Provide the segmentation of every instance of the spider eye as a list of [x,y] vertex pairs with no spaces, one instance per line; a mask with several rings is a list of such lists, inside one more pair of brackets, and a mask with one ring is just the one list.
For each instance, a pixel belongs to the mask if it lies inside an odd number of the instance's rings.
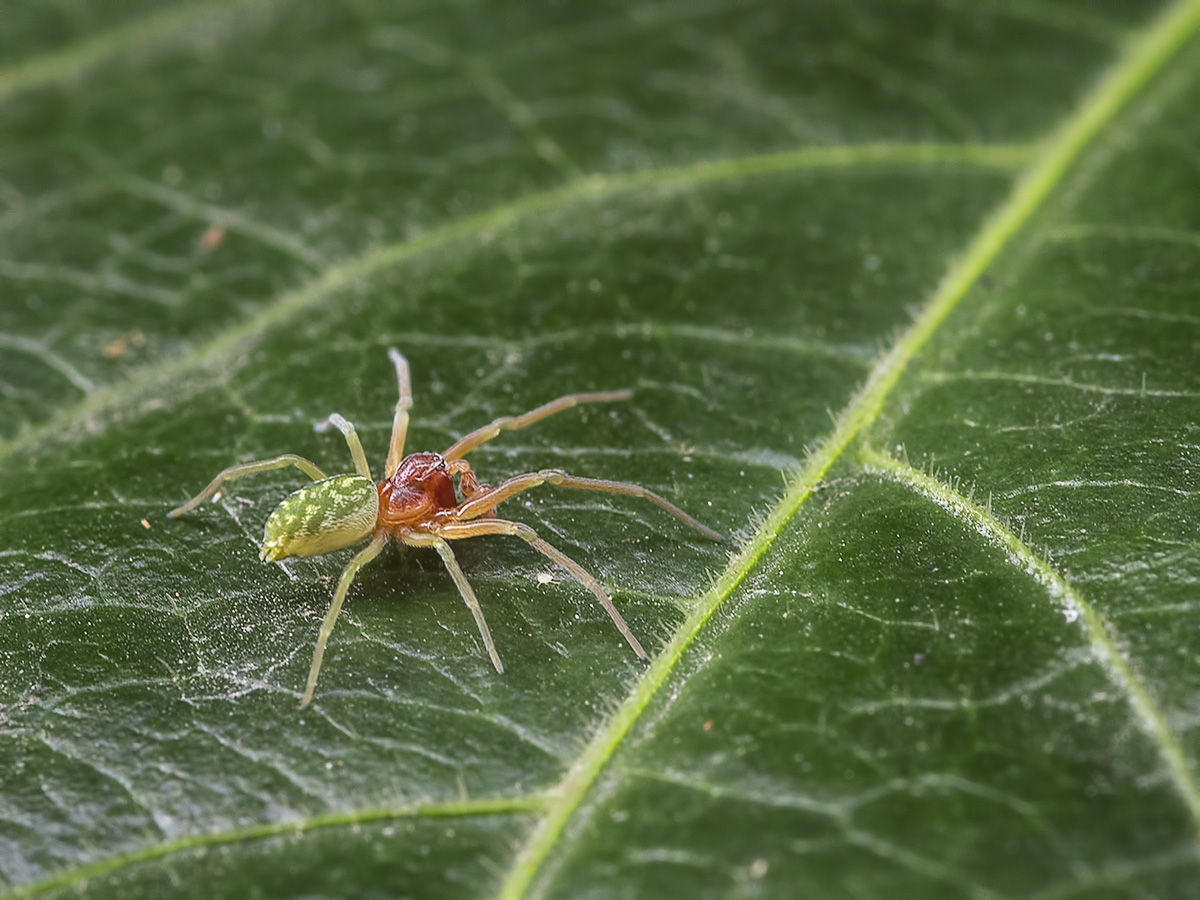
[[260,560],[273,561],[290,556],[311,556],[326,553],[358,542],[369,536],[375,528],[378,510],[378,495],[375,485],[367,478],[356,475],[340,475],[321,480],[296,491],[283,500],[266,522]]

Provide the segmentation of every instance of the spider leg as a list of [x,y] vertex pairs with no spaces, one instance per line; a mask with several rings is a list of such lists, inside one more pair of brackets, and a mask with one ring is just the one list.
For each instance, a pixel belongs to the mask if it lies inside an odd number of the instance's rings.
[[295,466],[315,481],[323,479],[327,476],[320,468],[310,461],[293,454],[286,454],[275,458],[228,467],[220,473],[200,492],[184,504],[167,513],[168,517],[175,518],[193,510],[218,491],[222,484],[230,480],[257,473],[291,466]]
[[400,540],[411,546],[424,547],[432,546],[437,550],[456,585],[463,599],[473,616],[490,658],[497,672],[503,675],[504,667],[494,643],[481,606],[472,588],[458,563],[452,550],[445,540],[435,534],[406,531],[400,533]]
[[633,634],[608,595],[595,579],[580,565],[553,546],[541,539],[533,529],[525,524],[501,519],[489,519],[476,521],[446,524],[438,528],[437,534],[448,540],[455,540],[486,535],[500,534],[517,536],[528,543],[541,553],[569,572],[575,579],[592,592],[639,658],[644,659],[648,657],[639,641]]
[[568,488],[612,493],[648,499],[687,525],[697,530],[707,538],[719,542],[725,540],[721,534],[703,524],[661,496],[640,485],[624,482],[572,476],[558,469],[546,469],[538,472],[519,475],[506,480],[490,490],[464,501],[452,514],[458,520],[472,519],[484,514],[500,503],[521,492],[546,483]]
[[395,409],[391,439],[384,474],[387,479],[394,474],[402,459],[409,419],[408,412],[413,404],[409,367],[405,358],[396,348],[390,348],[388,354],[395,367],[397,375],[399,396]]
[[506,430],[519,430],[558,412],[568,409],[582,403],[609,402],[627,399],[632,396],[632,391],[627,389],[609,392],[570,394],[549,402],[529,412],[515,417],[505,416],[462,437],[441,455],[448,461],[460,458],[472,450]]
[[330,427],[335,427],[342,433],[347,443],[352,456],[357,473],[371,480],[371,475],[368,462],[360,440],[357,435],[353,424],[335,412],[325,420],[314,425],[314,430],[319,433],[326,433]]
[[369,544],[351,559],[342,573],[331,605],[322,623],[315,648],[305,691],[299,707],[303,708],[308,705],[312,698],[327,642],[332,631],[349,588],[358,570],[376,557],[388,539],[388,532],[376,532]]

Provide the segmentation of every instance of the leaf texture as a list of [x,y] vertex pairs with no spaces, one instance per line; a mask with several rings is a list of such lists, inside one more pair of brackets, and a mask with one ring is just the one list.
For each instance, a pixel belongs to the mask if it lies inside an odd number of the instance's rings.
[[[595,5],[230,2],[15,5],[0,44],[0,625],[0,896],[535,897],[1188,897],[1200,887],[1200,799],[1192,724],[1196,699],[1197,350],[1200,4],[907,2]],[[547,489],[508,508],[596,573],[652,655],[641,664],[580,587],[500,538],[463,543],[457,552],[485,607],[508,671],[497,677],[436,555],[388,551],[360,575],[331,643],[313,707],[296,711],[318,624],[347,553],[264,568],[255,557],[263,520],[298,479],[284,472],[238,483],[192,517],[163,516],[228,464],[295,451],[333,473],[351,468],[344,444],[311,428],[334,410],[352,419],[380,467],[395,400],[388,346],[412,361],[416,397],[410,447],[440,449],[474,426],[569,391],[635,387],[630,403],[580,409],[485,445],[472,458],[487,479],[545,467],[644,483],[735,539],[729,555],[634,501]]]

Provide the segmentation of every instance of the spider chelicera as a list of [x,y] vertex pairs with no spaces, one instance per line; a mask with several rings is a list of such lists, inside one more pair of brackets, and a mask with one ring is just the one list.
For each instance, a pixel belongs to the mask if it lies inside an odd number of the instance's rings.
[[639,658],[647,655],[604,589],[583,567],[540,538],[530,526],[496,517],[496,506],[515,495],[542,484],[646,498],[716,542],[724,538],[648,488],[630,483],[573,476],[555,468],[514,476],[493,487],[478,480],[464,455],[504,431],[520,429],[580,403],[621,401],[632,396],[631,390],[565,395],[522,415],[501,418],[462,437],[443,453],[421,452],[403,456],[412,398],[408,362],[394,347],[387,352],[396,369],[399,389],[384,480],[374,484],[365,454],[353,425],[337,413],[315,426],[319,432],[335,427],[345,436],[357,474],[328,476],[312,462],[293,454],[229,467],[216,476],[200,493],[167,515],[175,518],[197,508],[230,479],[293,465],[315,481],[284,499],[266,522],[260,560],[273,561],[287,557],[319,555],[370,539],[370,543],[347,563],[320,629],[301,707],[311,702],[326,645],[356,571],[376,557],[391,537],[411,546],[435,548],[474,618],[496,672],[503,673],[503,666],[476,596],[447,541],[487,535],[511,535],[521,538],[572,575],[595,596]]

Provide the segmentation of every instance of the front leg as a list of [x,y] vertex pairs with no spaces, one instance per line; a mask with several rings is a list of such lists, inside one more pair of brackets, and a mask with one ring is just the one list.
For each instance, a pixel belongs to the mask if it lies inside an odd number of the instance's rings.
[[292,466],[300,469],[314,481],[319,481],[326,477],[325,473],[311,461],[293,454],[286,454],[275,458],[228,467],[220,473],[200,492],[184,504],[167,513],[168,517],[175,518],[193,510],[210,497],[214,495],[225,482],[252,474]]
[[314,425],[314,430],[319,433],[325,433],[331,427],[337,428],[343,435],[346,441],[355,465],[356,473],[371,480],[370,468],[364,451],[353,424],[339,414],[333,413],[325,420]]

